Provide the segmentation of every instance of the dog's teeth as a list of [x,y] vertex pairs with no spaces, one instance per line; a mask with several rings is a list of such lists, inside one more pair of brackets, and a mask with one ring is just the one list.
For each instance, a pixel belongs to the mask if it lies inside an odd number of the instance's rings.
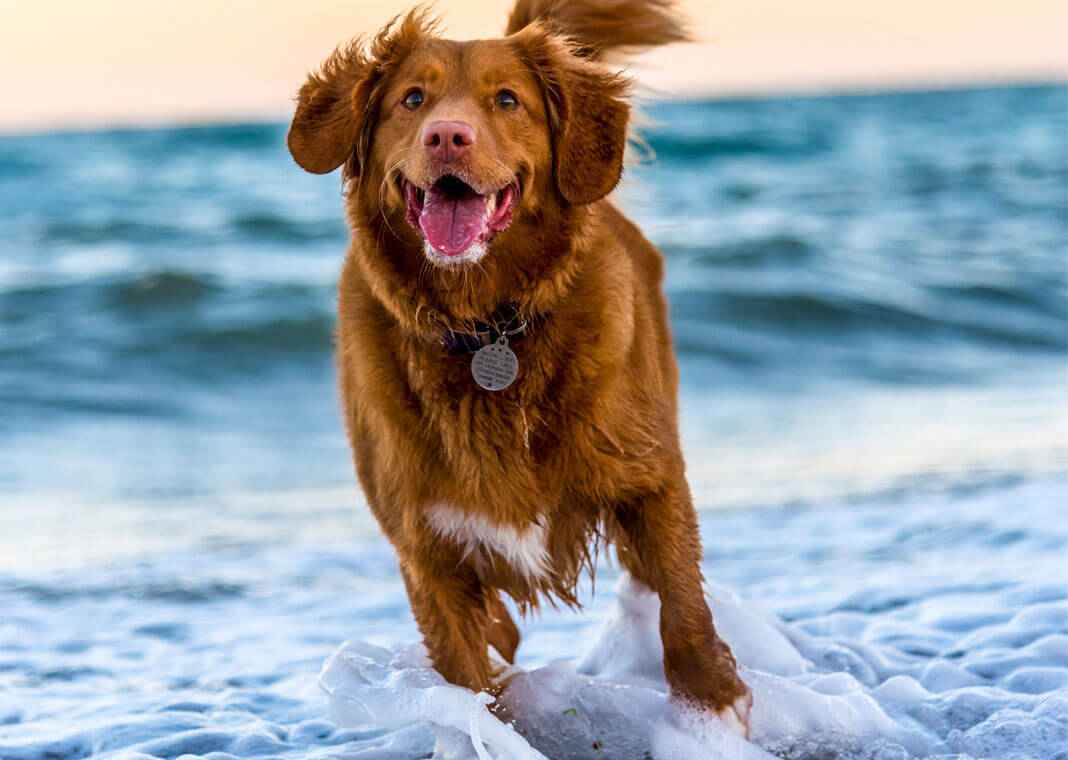
[[495,194],[489,196],[487,202],[487,209],[490,214],[494,212],[497,205],[497,197]]

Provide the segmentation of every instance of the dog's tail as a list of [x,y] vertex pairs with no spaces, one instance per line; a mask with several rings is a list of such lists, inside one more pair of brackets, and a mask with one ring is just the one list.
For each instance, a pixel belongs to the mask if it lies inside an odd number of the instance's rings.
[[531,23],[539,21],[572,41],[576,53],[593,60],[599,60],[609,55],[632,55],[648,48],[691,39],[685,19],[676,9],[674,0],[517,0],[508,21],[505,34],[513,34]]

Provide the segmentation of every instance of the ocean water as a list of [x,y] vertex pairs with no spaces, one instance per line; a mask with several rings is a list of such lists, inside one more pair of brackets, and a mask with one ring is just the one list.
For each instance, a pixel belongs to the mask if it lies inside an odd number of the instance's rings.
[[[520,729],[534,748],[508,744],[514,757],[690,757],[879,758],[1058,758],[1068,750],[1068,87],[1035,87],[858,96],[651,104],[647,137],[656,159],[631,170],[619,200],[668,257],[667,284],[682,380],[682,420],[689,475],[702,521],[710,589],[757,698],[750,746],[672,713],[658,681],[644,602],[605,564],[583,614],[548,613],[528,622],[508,698],[530,718]],[[504,746],[478,700],[432,682],[394,564],[357,490],[337,408],[331,356],[335,283],[346,241],[338,178],[304,175],[284,152],[284,123],[0,137],[0,758],[422,758],[434,749],[433,719],[445,722],[464,750],[498,756]]]

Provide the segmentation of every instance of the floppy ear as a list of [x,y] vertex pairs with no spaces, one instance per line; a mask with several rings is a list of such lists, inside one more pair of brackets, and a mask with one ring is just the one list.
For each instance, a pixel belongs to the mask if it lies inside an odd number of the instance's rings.
[[542,22],[533,22],[509,37],[541,83],[552,137],[554,181],[561,196],[571,204],[587,204],[602,198],[614,189],[621,177],[630,106],[622,99],[628,94],[629,81],[611,69],[575,54],[574,49]]
[[554,170],[556,184],[561,195],[572,204],[585,204],[601,199],[613,190],[621,179],[630,107],[621,98],[627,85],[615,74],[598,65],[569,55],[571,59],[558,75],[556,98],[556,123],[553,130]]
[[351,174],[358,174],[361,156],[356,156],[357,144],[362,128],[371,88],[369,79],[373,66],[364,54],[360,43],[354,42],[346,47],[337,49],[324,63],[319,71],[311,73],[298,93],[296,110],[287,137],[288,147],[296,163],[309,172],[319,174],[329,173],[349,161]]
[[288,147],[297,164],[311,173],[326,174],[344,164],[347,176],[358,177],[369,150],[379,83],[409,54],[418,41],[434,33],[435,25],[426,8],[418,7],[405,15],[395,17],[367,41],[357,39],[335,50],[317,72],[311,73],[297,95],[297,107],[287,138]]

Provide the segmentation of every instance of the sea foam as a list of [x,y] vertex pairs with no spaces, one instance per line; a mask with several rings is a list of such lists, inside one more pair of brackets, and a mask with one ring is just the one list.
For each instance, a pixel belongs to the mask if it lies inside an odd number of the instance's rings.
[[[584,614],[549,608],[524,623],[516,667],[502,665],[502,705],[444,682],[426,659],[390,546],[383,540],[212,544],[73,569],[0,571],[0,759],[175,760],[196,757],[208,760],[422,760],[437,752],[439,758],[589,760],[752,758],[799,760],[1068,760],[1068,586],[1065,582],[1068,523],[1064,519],[1068,481],[1057,479],[940,494],[908,493],[823,507],[725,511],[702,514],[703,573],[729,586],[705,585],[718,629],[735,651],[754,696],[751,742],[744,742],[713,719],[681,710],[669,700],[661,670],[657,597],[624,578],[606,560],[598,564],[596,587],[583,582]],[[307,521],[308,511],[292,511],[291,533]],[[337,651],[337,644],[355,633],[360,638]]]
[[657,596],[623,573],[617,588],[617,608],[609,615],[595,643],[577,664],[562,660],[531,670],[505,666],[501,680],[507,684],[500,698],[512,722],[503,724],[487,708],[494,698],[449,684],[433,669],[420,645],[385,649],[357,641],[346,642],[326,663],[319,682],[329,694],[333,720],[352,728],[371,726],[399,728],[420,721],[438,726],[437,758],[540,760],[544,757],[589,760],[651,757],[657,760],[754,760],[772,757],[767,750],[793,757],[808,757],[807,748],[825,753],[831,748],[847,755],[886,759],[929,755],[936,740],[912,720],[891,717],[881,705],[928,694],[906,675],[873,691],[847,672],[821,674],[784,633],[785,625],[719,588],[709,600],[722,633],[742,663],[742,676],[754,693],[750,742],[746,742],[715,719],[680,706],[669,698],[662,674]]

